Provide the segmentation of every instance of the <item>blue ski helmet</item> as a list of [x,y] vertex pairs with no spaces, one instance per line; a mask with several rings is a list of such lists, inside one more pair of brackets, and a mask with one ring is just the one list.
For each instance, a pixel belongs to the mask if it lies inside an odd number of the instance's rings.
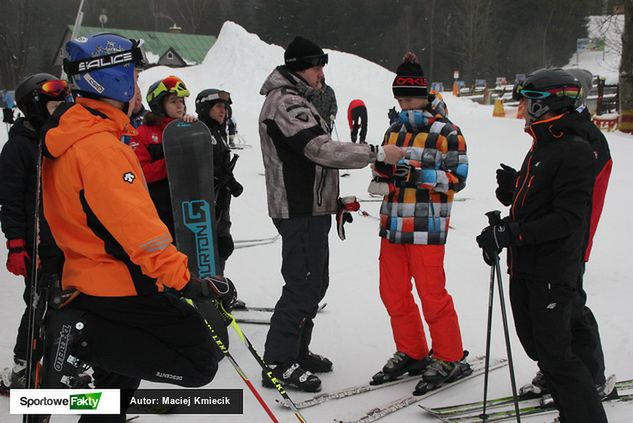
[[125,103],[129,102],[135,94],[135,68],[144,66],[147,62],[142,49],[142,41],[133,40],[111,33],[99,33],[68,41],[65,46],[66,52],[63,67],[69,78],[73,92],[89,97],[107,98]]

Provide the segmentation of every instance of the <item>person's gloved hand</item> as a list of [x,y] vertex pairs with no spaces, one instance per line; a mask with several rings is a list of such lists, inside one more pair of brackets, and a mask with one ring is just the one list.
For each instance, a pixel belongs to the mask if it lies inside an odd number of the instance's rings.
[[227,311],[231,310],[237,298],[237,292],[235,287],[230,279],[220,276],[208,277],[203,279],[193,278],[189,281],[181,291],[183,296],[192,300],[220,300]]
[[501,168],[496,170],[497,187],[495,191],[495,195],[500,202],[506,206],[511,205],[516,187],[515,186],[518,173],[516,170],[511,167],[504,164],[500,164]]
[[237,198],[238,197],[242,194],[244,189],[242,185],[233,177],[228,183],[227,186],[232,196]]
[[494,257],[498,256],[502,249],[512,245],[516,244],[519,238],[518,232],[518,223],[514,222],[511,222],[509,217],[505,217],[499,224],[489,226],[483,229],[481,233],[476,238],[477,243],[482,250],[484,261],[489,265],[494,265]]
[[26,244],[24,239],[12,239],[7,241],[7,248],[9,252],[6,264],[8,271],[18,276],[27,276],[27,270],[30,263],[30,257],[25,248]]
[[346,240],[344,225],[347,222],[351,223],[353,219],[351,212],[360,210],[360,204],[355,196],[348,196],[344,197],[338,199],[339,206],[336,218],[337,224],[337,231],[338,235],[341,240]]

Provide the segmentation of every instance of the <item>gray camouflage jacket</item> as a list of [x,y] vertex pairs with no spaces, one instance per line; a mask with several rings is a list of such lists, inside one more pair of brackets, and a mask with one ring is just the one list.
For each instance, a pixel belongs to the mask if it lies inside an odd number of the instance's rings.
[[280,66],[271,73],[262,86],[260,93],[266,96],[259,118],[259,129],[265,173],[269,215],[273,218],[284,218],[336,214],[339,191],[338,169],[347,168],[362,168],[376,160],[377,146],[338,142],[333,141],[327,132],[327,125],[312,104],[307,100],[315,91],[304,80]]

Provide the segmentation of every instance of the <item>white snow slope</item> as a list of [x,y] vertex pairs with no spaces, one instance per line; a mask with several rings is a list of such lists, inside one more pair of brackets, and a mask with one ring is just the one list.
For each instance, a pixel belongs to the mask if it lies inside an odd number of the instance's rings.
[[[458,313],[465,347],[474,355],[484,354],[485,346],[489,269],[482,260],[474,239],[486,224],[485,211],[503,208],[494,198],[495,170],[500,162],[519,167],[531,141],[522,130],[522,121],[511,119],[493,119],[491,106],[481,106],[445,94],[451,119],[461,127],[468,143],[470,173],[466,188],[458,194],[454,205],[445,263],[448,289],[453,296]],[[326,299],[328,306],[316,319],[312,350],[332,358],[336,371],[322,376],[324,392],[366,382],[395,350],[387,314],[379,298],[378,287],[378,228],[375,220],[358,216],[347,228],[347,241],[341,242],[333,230],[330,239],[331,257],[330,261],[331,283]],[[169,74],[181,75],[193,94],[187,102],[193,112],[195,94],[204,88],[217,87],[231,91],[240,132],[253,147],[240,152],[235,176],[245,185],[245,193],[232,204],[233,234],[236,240],[275,235],[276,231],[267,215],[264,178],[256,121],[264,98],[258,94],[261,84],[274,67],[283,61],[283,48],[266,44],[234,23],[227,22],[203,64],[185,69],[154,68],[141,74],[141,85],[144,90],[156,79]],[[631,329],[633,288],[628,268],[630,237],[630,188],[625,185],[633,179],[633,167],[625,166],[626,157],[633,157],[633,137],[612,132],[608,137],[615,163],[605,208],[586,275],[588,301],[601,325],[601,334],[609,373],[617,373],[620,380],[633,377],[630,352],[633,348]],[[343,140],[350,140],[345,111],[351,99],[362,98],[369,108],[369,143],[380,143],[387,124],[386,110],[395,105],[391,91],[392,73],[377,65],[353,55],[329,50],[330,61],[325,71],[328,82],[336,91],[340,109],[337,120],[338,133]],[[236,282],[242,299],[253,305],[274,305],[284,283],[280,274],[280,242],[270,245],[236,250],[228,263],[226,273]],[[223,360],[211,388],[244,388],[244,416],[141,416],[138,422],[266,422],[270,420],[227,361]],[[364,411],[411,392],[413,384],[409,383],[303,410],[308,422],[331,422],[333,418],[351,418]],[[21,279],[9,274],[2,266],[0,291],[0,362],[8,364],[11,359],[16,328],[23,309]],[[260,368],[236,336],[232,336],[231,352],[283,423],[297,421],[291,412],[273,404],[278,392],[260,387]],[[478,378],[422,402],[432,406],[481,399],[484,378]],[[512,344],[518,384],[529,382],[537,367],[528,359],[511,328]],[[341,179],[341,194],[367,198],[366,188],[370,177],[368,168]],[[388,422],[433,422],[418,407],[412,406],[381,421]],[[505,357],[505,348],[497,298],[494,319],[492,356]],[[507,369],[491,373],[491,396],[509,394],[510,386]],[[631,422],[632,406],[607,404],[606,408],[611,422]],[[243,325],[244,331],[262,353],[267,327]],[[0,422],[17,422],[21,417],[8,415],[8,401],[0,398]],[[380,203],[362,203],[363,209],[376,216]],[[527,422],[552,422],[553,416],[523,420]],[[298,402],[309,395],[290,391],[290,396]],[[76,417],[56,416],[53,421],[72,422]],[[155,387],[160,385],[144,382],[141,387]],[[6,250],[2,248],[0,260],[4,264]],[[504,271],[504,285],[507,296],[507,276]]]

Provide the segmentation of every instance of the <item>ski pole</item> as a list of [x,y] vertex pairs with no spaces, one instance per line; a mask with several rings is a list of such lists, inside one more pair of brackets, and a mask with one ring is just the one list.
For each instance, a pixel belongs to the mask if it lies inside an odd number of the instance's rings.
[[[211,334],[213,339],[218,347],[231,363],[236,371],[248,387],[274,423],[280,423],[268,405],[256,389],[252,383],[233,357],[213,328],[205,318],[204,320]],[[189,304],[195,308],[196,307],[191,299],[183,299]]]
[[487,399],[489,376],[490,359],[491,339],[493,311],[494,294],[495,270],[491,265],[490,273],[489,296],[488,306],[487,329],[486,342],[485,361],[484,384],[483,407],[481,418],[484,422],[487,417],[486,413],[487,403]]
[[[493,264],[491,271],[494,270],[497,276],[498,289],[499,293],[502,318],[509,367],[512,389],[514,406],[516,414],[516,421],[520,423],[520,414],[517,391],[511,348],[510,339],[505,302],[499,259],[498,253],[492,256]],[[500,211],[496,210],[486,213],[490,225],[495,225],[501,223]]]
[[247,347],[262,369],[289,406],[299,421],[303,423],[307,423],[306,419],[303,416],[298,409],[296,405],[290,398],[281,383],[272,375],[272,371],[255,349],[250,341],[241,329],[236,321],[234,316],[225,310],[224,306],[220,301],[218,309],[220,313],[224,315],[226,319],[230,320],[230,325]]

